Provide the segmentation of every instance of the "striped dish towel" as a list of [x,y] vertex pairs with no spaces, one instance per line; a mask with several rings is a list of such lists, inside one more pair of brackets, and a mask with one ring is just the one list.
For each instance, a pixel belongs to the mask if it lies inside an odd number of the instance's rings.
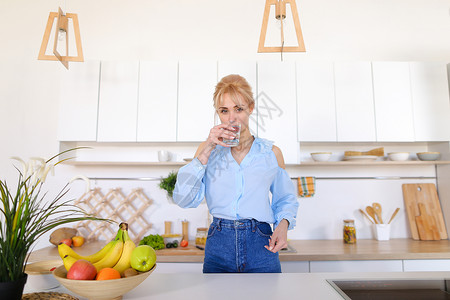
[[298,192],[300,197],[313,197],[315,193],[315,177],[298,177]]

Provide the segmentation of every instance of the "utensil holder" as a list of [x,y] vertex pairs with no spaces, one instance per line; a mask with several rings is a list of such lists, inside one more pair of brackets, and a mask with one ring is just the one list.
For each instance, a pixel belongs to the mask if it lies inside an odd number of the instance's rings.
[[374,224],[374,226],[375,238],[380,241],[385,240],[389,240],[390,238],[390,224]]

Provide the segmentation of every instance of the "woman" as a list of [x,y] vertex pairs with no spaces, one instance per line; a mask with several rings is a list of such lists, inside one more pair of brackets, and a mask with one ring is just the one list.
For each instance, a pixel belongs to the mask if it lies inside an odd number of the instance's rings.
[[[252,136],[249,129],[249,118],[254,109],[255,104],[251,88],[245,79],[238,75],[230,75],[225,77],[217,84],[214,95],[214,106],[222,124],[212,127],[206,141],[200,144],[192,162],[180,168],[173,196],[174,201],[182,208],[197,207],[205,197],[210,213],[214,217],[208,232],[203,269],[203,273],[234,272],[282,272],[277,251],[287,246],[287,231],[295,226],[298,205],[293,184],[286,171],[282,151],[267,140]],[[236,133],[230,124],[241,123],[239,145],[231,147],[223,141],[236,138]],[[273,233],[269,224],[275,224]]]

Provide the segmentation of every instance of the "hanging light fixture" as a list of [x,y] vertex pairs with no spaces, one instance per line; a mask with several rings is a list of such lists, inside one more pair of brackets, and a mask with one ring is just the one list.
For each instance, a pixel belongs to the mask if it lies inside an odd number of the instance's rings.
[[[83,62],[84,60],[81,43],[78,19],[77,14],[70,13],[64,14],[61,8],[59,8],[58,12],[50,12],[38,57],[38,60],[50,60],[54,61],[58,60],[69,70],[68,62]],[[69,19],[73,20],[72,21],[77,53],[77,56],[69,56]],[[57,20],[53,47],[53,55],[47,55],[46,52],[55,19]],[[59,42],[63,42],[65,39],[65,55],[60,54],[58,50]]]
[[[306,52],[299,20],[298,12],[295,0],[266,0],[264,13],[262,26],[260,36],[258,49],[258,53],[279,52],[283,53],[284,52]],[[281,29],[280,27],[281,35],[280,46],[270,47],[266,47],[265,44],[267,30],[271,6],[275,6],[275,18],[280,21]],[[297,41],[297,46],[284,46],[284,26],[283,21],[286,17],[286,5],[288,2],[292,13],[293,19]]]

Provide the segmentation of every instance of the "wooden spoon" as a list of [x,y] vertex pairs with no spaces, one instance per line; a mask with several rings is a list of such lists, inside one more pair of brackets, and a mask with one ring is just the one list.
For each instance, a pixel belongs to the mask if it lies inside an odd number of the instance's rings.
[[373,207],[371,206],[367,206],[366,209],[366,213],[367,211],[368,215],[372,217],[375,223],[375,224],[379,224],[378,223],[375,216],[375,211]]
[[394,218],[398,212],[400,208],[397,208],[394,212],[389,221],[388,223],[389,225]]
[[362,214],[373,224],[375,223],[372,221],[372,219],[370,219],[370,217],[361,209],[359,209]]
[[377,216],[379,221],[380,221],[380,224],[383,224],[384,223],[382,219],[382,208],[380,204],[378,203],[373,203],[372,205]]

